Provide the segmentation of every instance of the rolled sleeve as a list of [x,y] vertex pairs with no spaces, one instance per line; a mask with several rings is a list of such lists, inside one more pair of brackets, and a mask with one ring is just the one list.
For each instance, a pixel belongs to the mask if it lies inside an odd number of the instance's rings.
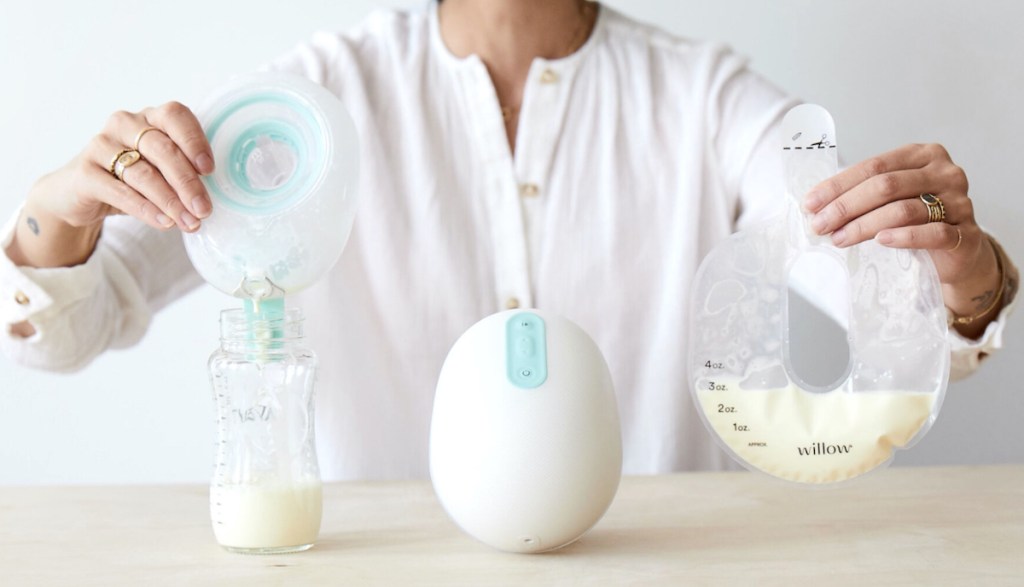
[[1012,309],[1012,304],[1003,308],[997,318],[990,323],[981,337],[976,340],[965,338],[951,328],[950,333],[950,346],[952,354],[950,377],[951,381],[962,379],[975,371],[986,357],[1003,347],[1003,332],[1007,319]]
[[951,327],[949,331],[950,343],[952,354],[950,380],[962,379],[974,372],[985,358],[1003,347],[1003,332],[1009,317],[1017,303],[1017,291],[1019,284],[1019,271],[1000,244],[993,239],[993,243],[996,249],[996,254],[1000,256],[1005,274],[1005,292],[1006,300],[997,318],[988,324],[983,334],[975,340],[964,337]]
[[[86,360],[80,349],[78,338],[71,330],[73,322],[66,319],[73,306],[95,296],[103,278],[103,265],[101,256],[94,253],[84,264],[65,268],[48,268],[18,267],[4,252],[0,257],[0,348],[15,362],[23,365],[54,370],[71,370],[81,367]],[[5,252],[13,238],[22,210],[18,210],[7,222],[0,233],[0,244]],[[11,326],[27,321],[32,324],[36,334],[26,338],[13,333]]]
[[[0,256],[0,350],[17,364],[39,369],[68,372],[83,368],[94,358],[107,349],[129,347],[143,338],[154,313],[202,283],[186,255],[180,234],[176,231],[157,232],[129,216],[110,216],[104,222],[103,232],[90,258],[80,265],[63,268],[17,267],[5,253]],[[5,251],[14,235],[20,211],[3,227],[0,243]],[[11,326],[26,321],[34,327],[35,334],[25,338],[12,333]]]
[[[25,321],[34,322],[44,320],[46,315],[59,313],[70,305],[93,295],[102,278],[102,264],[98,255],[93,255],[83,264],[67,268],[37,268],[16,266],[7,255],[3,253],[0,257],[0,318],[7,327]],[[6,249],[13,235],[13,221],[3,228],[2,247]],[[4,328],[4,335],[9,336],[9,328]]]

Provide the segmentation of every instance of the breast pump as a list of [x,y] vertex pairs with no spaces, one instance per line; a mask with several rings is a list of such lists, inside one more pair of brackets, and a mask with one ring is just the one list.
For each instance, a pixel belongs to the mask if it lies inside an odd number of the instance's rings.
[[278,553],[310,549],[319,534],[322,506],[322,492],[314,439],[313,398],[317,358],[302,342],[302,310],[285,307],[285,298],[312,284],[336,262],[351,232],[357,195],[358,143],[354,125],[340,101],[326,89],[300,77],[276,74],[241,76],[220,90],[199,115],[214,155],[217,171],[203,179],[213,202],[213,213],[196,233],[183,235],[188,256],[201,276],[220,291],[241,299],[244,307],[221,312],[221,347],[210,357],[209,368],[217,409],[216,465],[210,493],[211,516],[217,541],[228,550],[247,553]]
[[[782,151],[787,193],[787,212],[761,225],[735,234],[712,250],[699,267],[693,291],[689,362],[694,402],[708,429],[724,449],[745,467],[800,484],[830,484],[857,477],[889,462],[895,449],[907,448],[922,437],[935,420],[947,386],[950,361],[946,316],[937,275],[927,252],[887,248],[871,240],[842,250],[812,231],[800,203],[811,187],[837,174],[837,144],[832,116],[818,105],[801,105],[788,112],[782,124]],[[830,386],[820,387],[806,383],[792,368],[789,333],[788,288],[791,269],[805,254],[823,254],[839,265],[846,276],[849,358],[843,377]]]

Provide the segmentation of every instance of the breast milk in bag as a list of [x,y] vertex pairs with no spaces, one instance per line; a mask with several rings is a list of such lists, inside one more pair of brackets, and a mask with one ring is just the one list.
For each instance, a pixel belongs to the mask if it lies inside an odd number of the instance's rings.
[[[890,462],[894,449],[907,448],[922,437],[935,420],[947,386],[950,358],[945,310],[935,269],[926,252],[886,248],[871,240],[842,250],[812,232],[799,203],[810,188],[837,172],[835,132],[831,116],[820,106],[798,105],[783,119],[783,154],[788,196],[786,213],[764,224],[736,233],[709,253],[698,271],[694,287],[689,360],[693,398],[708,429],[727,452],[745,467],[797,483],[826,484],[852,479]],[[824,389],[803,382],[791,366],[789,344],[788,281],[793,265],[807,253],[824,253],[839,263],[847,275],[849,363],[841,380]]]

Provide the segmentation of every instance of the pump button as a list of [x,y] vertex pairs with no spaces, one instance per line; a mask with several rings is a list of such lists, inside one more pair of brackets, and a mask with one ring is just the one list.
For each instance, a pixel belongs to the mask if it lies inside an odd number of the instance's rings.
[[521,312],[510,317],[506,325],[506,362],[507,376],[510,382],[517,387],[527,389],[536,388],[545,382],[547,377],[546,332],[545,323],[541,317],[531,312]]

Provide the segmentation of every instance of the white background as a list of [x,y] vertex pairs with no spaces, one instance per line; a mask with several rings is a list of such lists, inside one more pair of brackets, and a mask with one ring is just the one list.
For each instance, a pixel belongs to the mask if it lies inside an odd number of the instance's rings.
[[[828,107],[836,117],[844,158],[850,163],[907,142],[942,142],[968,172],[980,222],[999,237],[1019,265],[1024,258],[1024,187],[1021,176],[1024,123],[1023,3],[1008,0],[979,2],[922,0],[825,2],[812,0],[633,1],[616,0],[607,3],[628,14],[683,35],[725,41],[752,58],[753,67],[795,95]],[[11,214],[37,177],[69,160],[118,108],[133,110],[175,99],[193,105],[230,75],[251,70],[320,29],[346,29],[375,7],[422,7],[424,2],[293,0],[135,2],[6,1],[0,8],[0,216]],[[106,354],[80,374],[63,376],[27,371],[0,357],[0,484],[206,482],[211,471],[212,411],[204,363],[216,344],[217,311],[235,302],[206,288],[178,302],[156,318],[147,337],[134,349]],[[1018,318],[1006,332],[1006,350],[991,358],[979,374],[952,386],[935,428],[915,449],[898,455],[897,464],[1024,462],[1022,336]]]

